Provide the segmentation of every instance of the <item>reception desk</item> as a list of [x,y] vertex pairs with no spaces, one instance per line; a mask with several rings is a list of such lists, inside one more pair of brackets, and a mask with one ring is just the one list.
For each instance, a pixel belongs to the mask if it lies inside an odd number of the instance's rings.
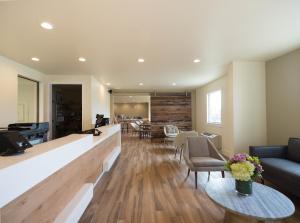
[[0,223],[35,222],[77,222],[93,196],[93,188],[99,180],[104,172],[109,171],[114,162],[117,158],[121,151],[121,132],[120,125],[111,125],[98,128],[103,132],[100,136],[74,134],[34,146],[26,151],[24,154],[7,157],[0,157]]

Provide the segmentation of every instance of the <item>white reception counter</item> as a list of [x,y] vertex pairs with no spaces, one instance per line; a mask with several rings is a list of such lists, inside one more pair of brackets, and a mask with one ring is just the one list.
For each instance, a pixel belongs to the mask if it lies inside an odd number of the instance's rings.
[[[121,150],[121,142],[120,125],[112,125],[98,128],[103,133],[99,136],[74,134],[58,139],[34,146],[26,150],[24,154],[6,157],[0,157],[0,213],[1,215],[0,222],[15,222],[24,221],[32,222],[38,215],[42,216],[45,221],[48,220],[59,222],[74,222],[74,216],[70,207],[77,194],[77,202],[79,194],[84,194],[84,188],[91,193],[91,189],[103,172],[108,171],[118,156]],[[51,210],[50,215],[44,212],[38,213],[33,202],[28,202],[28,199],[37,199],[40,206],[45,204],[38,197],[36,193],[41,193],[49,187],[53,187],[55,180],[59,180],[62,176],[66,178],[65,183],[69,182],[69,184],[55,184],[60,185],[55,189],[64,191],[64,187],[73,185],[74,193],[65,197],[70,202],[59,206],[64,206],[62,210]],[[17,217],[13,215],[13,208],[17,208],[21,215]],[[32,213],[22,213],[21,207]],[[56,196],[55,191],[46,196]],[[87,204],[83,204],[81,212],[83,212]],[[82,179],[83,180],[73,179],[75,176]],[[64,212],[64,207],[70,214]]]

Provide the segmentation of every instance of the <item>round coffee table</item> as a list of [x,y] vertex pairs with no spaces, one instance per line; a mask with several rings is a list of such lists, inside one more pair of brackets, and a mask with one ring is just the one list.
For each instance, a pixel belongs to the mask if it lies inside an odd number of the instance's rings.
[[255,222],[274,221],[284,219],[289,217],[295,213],[295,207],[291,200],[284,195],[278,191],[267,186],[257,183],[253,182],[253,194],[249,196],[242,196],[238,194],[235,190],[235,180],[230,178],[224,179],[213,179],[208,182],[205,189],[208,196],[213,202],[225,209],[225,215],[224,222],[228,223],[241,222]]

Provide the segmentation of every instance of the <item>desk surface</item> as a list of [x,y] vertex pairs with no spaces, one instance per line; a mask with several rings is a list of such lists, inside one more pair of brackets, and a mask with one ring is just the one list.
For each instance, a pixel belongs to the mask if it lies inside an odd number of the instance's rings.
[[[88,137],[88,135],[78,134],[71,134],[73,135],[68,135],[68,136],[53,140],[40,144],[34,146],[24,151],[26,152],[24,153],[11,156],[0,156],[0,170],[10,166],[42,154],[61,147],[62,146],[79,140]],[[88,141],[92,142],[92,137],[90,136]]]

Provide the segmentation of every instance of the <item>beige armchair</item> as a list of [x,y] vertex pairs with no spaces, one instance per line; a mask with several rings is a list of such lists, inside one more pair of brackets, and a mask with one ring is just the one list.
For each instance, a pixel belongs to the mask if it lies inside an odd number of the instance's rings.
[[181,163],[182,155],[183,151],[186,146],[186,142],[188,137],[197,136],[198,136],[198,132],[194,131],[183,131],[185,132],[180,132],[176,137],[174,142],[175,148],[175,159],[178,151],[180,155],[180,161]]
[[195,186],[197,189],[197,172],[208,172],[208,179],[209,181],[210,171],[221,171],[223,179],[224,177],[225,163],[225,159],[218,151],[212,143],[206,137],[202,136],[196,136],[192,137],[187,137],[187,143],[186,148],[184,152],[184,158],[188,167],[188,177],[191,171],[195,171]]
[[174,142],[174,141],[176,137],[179,134],[179,130],[177,126],[171,125],[168,125],[164,126],[164,135],[165,133],[164,142],[165,144],[167,141],[170,142]]

